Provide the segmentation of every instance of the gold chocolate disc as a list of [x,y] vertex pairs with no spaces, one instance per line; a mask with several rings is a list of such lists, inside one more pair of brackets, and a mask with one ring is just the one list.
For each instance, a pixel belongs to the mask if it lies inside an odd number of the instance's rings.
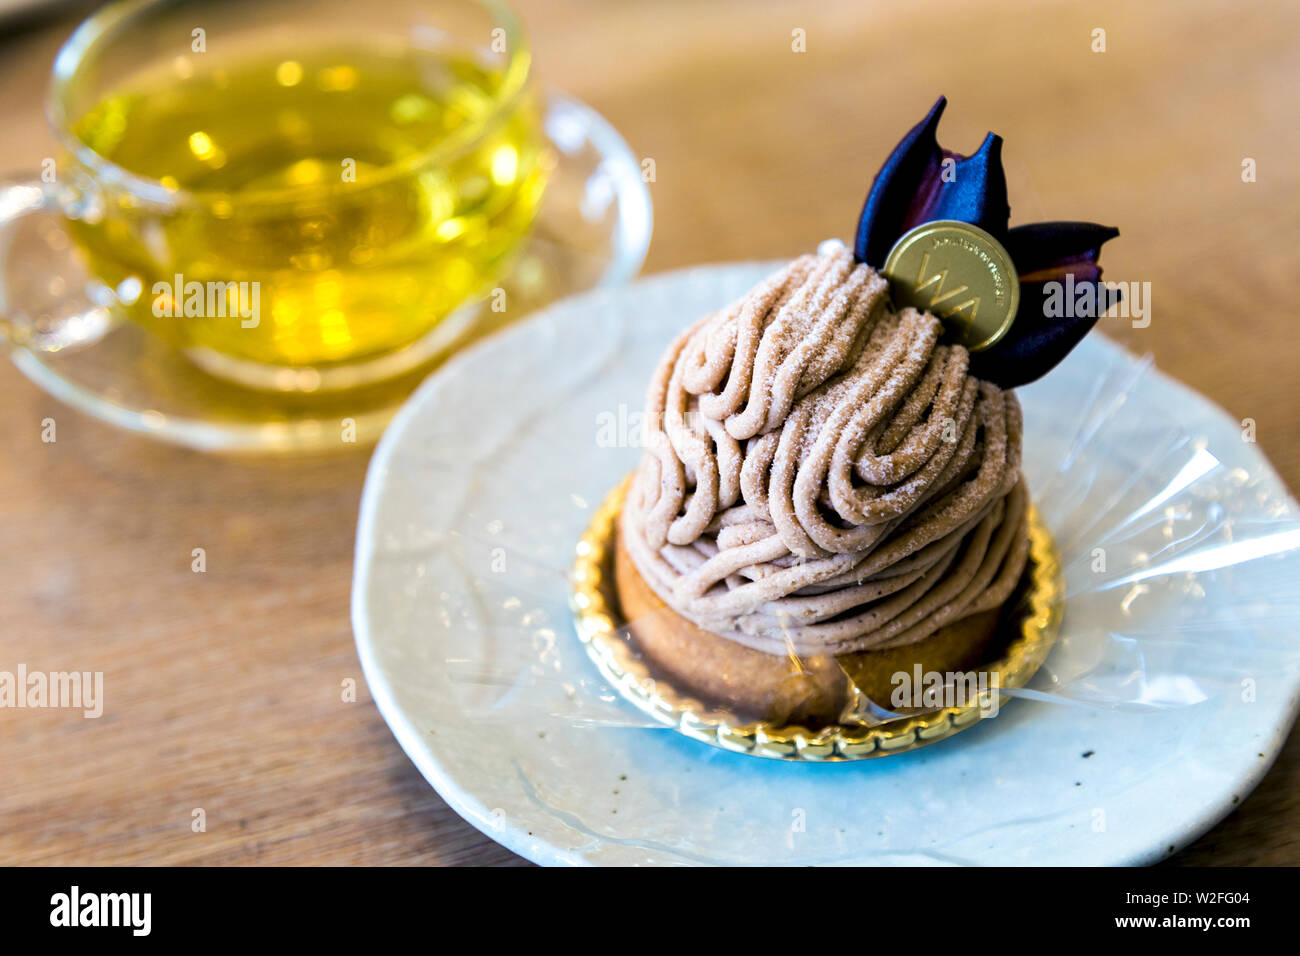
[[987,349],[1000,340],[1012,325],[1019,303],[1019,279],[1009,254],[993,236],[972,224],[951,220],[926,222],[905,234],[891,249],[883,268],[896,307],[911,306],[937,316],[958,341],[973,352]]

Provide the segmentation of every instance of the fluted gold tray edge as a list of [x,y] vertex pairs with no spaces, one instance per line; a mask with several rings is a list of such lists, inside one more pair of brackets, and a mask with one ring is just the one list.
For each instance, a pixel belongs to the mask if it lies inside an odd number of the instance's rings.
[[[629,475],[600,504],[576,547],[570,602],[579,639],[602,676],[627,700],[651,718],[691,738],[730,751],[773,759],[827,762],[867,759],[903,753],[942,740],[976,723],[998,690],[987,690],[975,702],[893,720],[870,727],[837,726],[815,731],[799,726],[779,726],[763,721],[744,720],[679,692],[661,677],[654,675],[618,632],[622,626],[613,581],[612,562],[616,523],[631,481]],[[1001,657],[983,668],[998,675],[999,688],[1023,687],[1043,664],[1058,634],[1062,614],[1064,582],[1059,555],[1040,514],[1031,506],[1029,517],[1031,580],[1019,626],[1020,632]]]

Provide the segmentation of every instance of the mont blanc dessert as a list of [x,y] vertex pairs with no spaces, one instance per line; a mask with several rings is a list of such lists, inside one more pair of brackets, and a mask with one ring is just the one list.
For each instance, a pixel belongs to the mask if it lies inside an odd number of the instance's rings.
[[916,669],[945,672],[976,668],[1004,646],[1028,572],[1030,493],[1021,471],[1022,413],[1014,389],[1048,372],[1086,333],[1097,317],[1052,317],[1041,307],[1053,281],[1101,284],[1097,250],[1116,230],[1087,223],[1046,223],[1011,228],[998,138],[991,134],[969,158],[941,149],[935,135],[944,100],[896,148],[872,184],[852,248],[834,241],[797,259],[718,312],[698,318],[671,343],[653,372],[646,399],[647,445],[617,522],[613,577],[627,638],[657,679],[744,717],[818,727],[844,722],[867,701],[888,711],[891,675]]

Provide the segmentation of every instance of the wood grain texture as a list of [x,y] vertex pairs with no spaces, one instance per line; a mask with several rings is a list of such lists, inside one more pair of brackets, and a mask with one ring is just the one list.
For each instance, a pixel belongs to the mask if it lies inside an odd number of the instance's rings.
[[[1300,80],[1300,7],[1273,3],[750,2],[609,4],[590,0],[519,0],[545,81],[584,98],[611,119],[641,156],[655,159],[656,233],[647,272],[712,261],[792,256],[850,231],[872,173],[897,138],[942,91],[951,101],[942,136],[949,148],[972,150],[989,127],[1005,136],[1014,221],[1077,217],[1115,224],[1124,232],[1104,253],[1107,278],[1152,282],[1152,324],[1144,330],[1103,322],[1107,332],[1257,427],[1259,443],[1293,489],[1300,480],[1300,414],[1295,377],[1300,127],[1294,124]],[[348,615],[353,540],[365,455],[281,462],[208,457],[131,438],[61,406],[4,363],[0,368],[3,467],[0,471],[0,668],[104,670],[108,710],[97,722],[62,711],[0,711],[0,863],[504,864],[522,862],[461,821],[429,788],[401,752],[361,686],[358,703],[340,701],[340,681],[360,677]],[[1293,733],[1275,767],[1229,818],[1172,859],[1193,864],[1300,864],[1300,737]],[[51,149],[40,111],[50,60],[68,22],[0,40],[0,171],[32,170]],[[1108,53],[1090,52],[1090,30],[1107,30]],[[40,421],[57,419],[57,443],[40,442]],[[1258,183],[1241,182],[1242,158],[1258,161]],[[207,573],[190,571],[192,548],[206,548]],[[205,808],[208,832],[191,833],[191,810]],[[793,29],[807,31],[807,53],[791,52]]]

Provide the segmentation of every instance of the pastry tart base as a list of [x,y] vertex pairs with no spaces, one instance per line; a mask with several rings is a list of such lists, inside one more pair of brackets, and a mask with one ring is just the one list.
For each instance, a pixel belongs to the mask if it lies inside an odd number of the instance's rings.
[[[601,503],[576,549],[571,599],[578,635],[602,676],[641,712],[689,737],[723,749],[768,758],[825,762],[864,759],[906,752],[951,736],[1008,702],[1001,689],[1024,686],[1041,666],[1059,633],[1064,580],[1055,546],[1037,511],[1031,507],[1029,517],[1030,556],[1019,587],[1002,609],[962,620],[911,646],[889,650],[811,659],[765,655],[699,629],[662,604],[636,572],[617,540],[618,519],[630,484],[630,475]],[[885,706],[893,673],[913,673],[918,664],[923,672],[977,671],[988,680],[976,699],[922,712],[893,710],[904,715],[885,719],[870,716],[865,697]]]

